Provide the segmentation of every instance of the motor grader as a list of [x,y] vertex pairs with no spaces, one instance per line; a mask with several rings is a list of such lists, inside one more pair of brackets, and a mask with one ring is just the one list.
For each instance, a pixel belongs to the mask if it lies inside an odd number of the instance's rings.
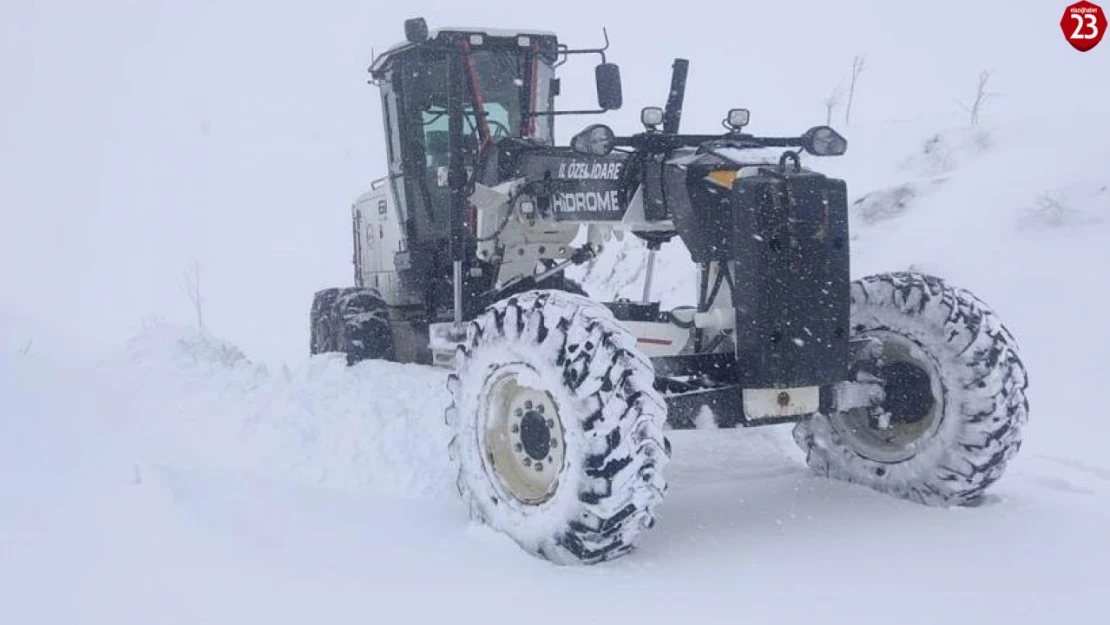
[[[603,124],[589,124],[564,147],[555,142],[554,121],[561,117],[601,114],[622,106],[620,71],[601,48],[571,49],[551,33],[467,28],[432,30],[419,18],[405,22],[406,41],[377,57],[368,71],[381,96],[389,171],[353,204],[354,286],[317,292],[311,310],[311,352],[343,352],[351,365],[372,358],[449,367],[451,454],[458,467],[458,488],[474,517],[507,534],[529,552],[557,563],[593,563],[626,554],[654,522],[666,489],[669,429],[746,427],[790,423],[813,471],[933,506],[976,503],[1020,446],[1020,430],[1027,417],[1026,376],[1012,336],[982,300],[935,277],[902,271],[851,280],[847,184],[809,168],[810,158],[843,155],[848,142],[832,128],[820,125],[792,138],[749,134],[749,111],[729,109],[722,133],[680,133],[688,61],[676,58],[665,106],[641,110],[642,131],[622,137]],[[640,238],[648,251],[642,301],[595,302],[564,271],[599,256],[616,231]],[[672,240],[688,249],[694,270],[690,305],[667,310],[651,298],[655,251]],[[559,65],[582,56],[596,56],[596,110],[559,110]]]

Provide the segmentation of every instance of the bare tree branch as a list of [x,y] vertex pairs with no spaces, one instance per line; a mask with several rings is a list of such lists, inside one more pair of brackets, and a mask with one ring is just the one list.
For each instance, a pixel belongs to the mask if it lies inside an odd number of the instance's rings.
[[979,114],[987,99],[995,95],[986,91],[986,86],[991,76],[991,72],[985,70],[980,73],[977,89],[976,97],[974,102],[971,107],[971,121],[972,125],[977,125],[979,120]]
[[984,109],[985,104],[987,100],[998,95],[997,93],[987,91],[986,88],[993,71],[983,70],[979,75],[976,94],[975,98],[970,105],[957,100],[957,104],[970,115],[970,125],[978,125],[980,112]]
[[826,109],[826,124],[831,126],[833,113],[837,105],[839,105],[843,95],[843,90],[841,85],[839,85],[822,101]]
[[201,287],[201,275],[199,263],[195,261],[186,272],[184,276],[184,281],[182,286],[185,293],[193,305],[197,320],[198,329],[204,330],[203,317],[203,299]]
[[860,56],[858,55],[853,58],[851,71],[851,75],[848,92],[848,98],[845,111],[845,125],[850,124],[850,116],[857,82],[859,77],[866,65],[866,56]]

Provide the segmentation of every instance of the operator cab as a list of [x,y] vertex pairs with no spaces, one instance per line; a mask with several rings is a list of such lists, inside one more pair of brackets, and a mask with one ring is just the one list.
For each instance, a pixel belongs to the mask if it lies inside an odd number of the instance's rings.
[[406,24],[407,43],[396,46],[377,58],[369,71],[381,91],[392,191],[410,240],[431,241],[447,239],[450,229],[450,98],[459,97],[462,114],[462,132],[458,142],[469,183],[483,158],[487,158],[497,142],[511,138],[542,144],[553,143],[553,118],[550,113],[557,88],[553,70],[560,52],[555,34],[535,32],[501,32],[484,29],[446,29],[428,33],[421,19]]
[[[495,285],[500,266],[491,259],[476,258],[478,242],[475,210],[469,199],[477,184],[496,186],[502,173],[498,154],[507,141],[524,150],[552,149],[554,115],[573,113],[599,113],[621,107],[619,67],[605,62],[604,48],[570,50],[550,32],[452,28],[429,32],[424,19],[416,18],[405,22],[406,40],[375,59],[370,69],[373,83],[380,88],[389,162],[389,188],[399,229],[398,246],[376,265],[397,275],[407,306],[422,307],[424,320],[436,319],[457,307],[458,301],[475,302]],[[586,111],[554,111],[553,106],[560,87],[554,69],[573,54],[598,54],[603,61],[596,69],[599,110]],[[464,290],[459,298],[454,290]]]

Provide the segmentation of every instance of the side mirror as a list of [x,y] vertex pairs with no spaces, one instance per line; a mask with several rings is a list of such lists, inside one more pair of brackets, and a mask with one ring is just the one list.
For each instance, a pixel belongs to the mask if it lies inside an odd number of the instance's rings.
[[615,144],[615,137],[613,132],[609,127],[602,124],[594,124],[587,127],[572,138],[570,143],[572,150],[578,153],[599,156],[604,156],[611,152]]
[[426,21],[421,17],[405,20],[404,25],[406,40],[411,43],[418,44],[423,42],[428,38],[429,32]]
[[842,155],[846,152],[847,140],[830,127],[826,126],[818,126],[810,129],[802,136],[802,146],[808,153],[818,156],[837,156]]
[[607,111],[621,108],[623,101],[619,66],[612,63],[603,63],[596,66],[595,75],[598,103],[600,108]]

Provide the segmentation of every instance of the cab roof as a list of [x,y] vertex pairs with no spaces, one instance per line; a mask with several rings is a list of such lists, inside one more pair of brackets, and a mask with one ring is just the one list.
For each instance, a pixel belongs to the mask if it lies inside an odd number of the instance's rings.
[[[396,55],[411,49],[422,48],[445,48],[456,45],[461,40],[469,40],[476,48],[492,44],[502,46],[514,44],[523,47],[535,45],[542,51],[554,53],[559,49],[557,35],[553,32],[528,29],[506,29],[471,27],[446,27],[429,31],[428,38],[421,43],[403,42],[397,43],[375,58],[369,69],[374,78],[380,78],[390,60]],[[481,38],[481,43],[475,43],[472,38],[476,36]],[[522,37],[528,38],[525,42],[520,41]]]

